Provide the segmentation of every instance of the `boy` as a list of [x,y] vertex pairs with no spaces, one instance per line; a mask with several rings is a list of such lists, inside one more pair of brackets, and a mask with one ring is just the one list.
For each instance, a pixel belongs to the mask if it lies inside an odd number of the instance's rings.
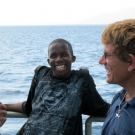
[[104,101],[101,97],[96,90],[94,82],[91,76],[89,74],[89,81],[90,85],[85,85],[83,76],[81,70],[75,71],[76,70],[71,70],[71,66],[73,62],[75,62],[76,58],[73,53],[72,47],[70,43],[63,39],[56,39],[50,43],[48,50],[48,63],[51,68],[46,67],[40,70],[38,76],[38,82],[36,87],[35,92],[33,97],[31,97],[32,91],[30,91],[27,101],[22,103],[16,104],[6,104],[7,111],[16,111],[24,113],[29,117],[26,123],[22,129],[20,134],[23,135],[82,135],[82,119],[81,115],[84,114],[98,116],[106,116],[107,112],[109,108],[109,104]]

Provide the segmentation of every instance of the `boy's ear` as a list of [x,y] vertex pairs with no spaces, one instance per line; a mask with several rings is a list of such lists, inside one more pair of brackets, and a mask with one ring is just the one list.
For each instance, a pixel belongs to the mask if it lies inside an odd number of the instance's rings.
[[128,71],[131,71],[135,69],[135,56],[133,54],[129,54],[130,58],[129,66],[128,67]]
[[72,56],[72,62],[75,62],[76,58],[76,56]]
[[47,61],[50,66],[49,60],[48,58]]

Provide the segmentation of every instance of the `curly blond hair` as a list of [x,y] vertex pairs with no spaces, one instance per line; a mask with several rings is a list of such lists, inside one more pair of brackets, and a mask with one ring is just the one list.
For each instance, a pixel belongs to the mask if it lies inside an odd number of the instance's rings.
[[123,61],[128,62],[128,58],[129,54],[131,54],[135,55],[135,19],[126,19],[128,20],[119,21],[111,24],[107,26],[104,30],[102,34],[101,40],[103,44],[103,45],[107,46],[106,45],[110,44],[114,46],[114,48],[115,48],[113,53],[118,56],[119,59]]

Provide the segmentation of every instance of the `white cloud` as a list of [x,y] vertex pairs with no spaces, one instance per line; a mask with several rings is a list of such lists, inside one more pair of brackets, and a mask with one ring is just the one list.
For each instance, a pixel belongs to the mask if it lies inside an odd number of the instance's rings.
[[[108,12],[99,14],[93,17],[78,21],[78,24],[108,24],[112,23],[116,21],[128,19],[135,19],[135,13],[134,15],[135,11],[135,8],[133,7],[129,8],[126,8],[114,11],[110,12],[112,11]],[[76,23],[75,21],[74,23]]]
[[[105,24],[106,20],[102,19],[102,16],[109,16],[108,12],[109,13],[112,13],[118,10],[122,10],[126,8],[130,8],[133,7],[133,0],[83,0],[0,0],[0,25],[36,25],[57,24],[65,24],[78,23],[86,19],[86,22],[88,18],[94,18],[95,16],[102,15],[99,19],[93,19],[92,23],[100,22]],[[123,16],[127,12],[126,10],[124,13],[123,11]],[[116,18],[114,15],[112,18]]]

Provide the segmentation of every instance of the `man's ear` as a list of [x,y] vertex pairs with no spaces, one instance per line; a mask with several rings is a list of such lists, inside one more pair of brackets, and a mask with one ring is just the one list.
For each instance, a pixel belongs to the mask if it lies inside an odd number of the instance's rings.
[[75,62],[76,58],[76,56],[72,56],[72,62]]
[[133,54],[129,54],[130,58],[130,59],[128,67],[128,71],[131,71],[135,69],[135,56]]

